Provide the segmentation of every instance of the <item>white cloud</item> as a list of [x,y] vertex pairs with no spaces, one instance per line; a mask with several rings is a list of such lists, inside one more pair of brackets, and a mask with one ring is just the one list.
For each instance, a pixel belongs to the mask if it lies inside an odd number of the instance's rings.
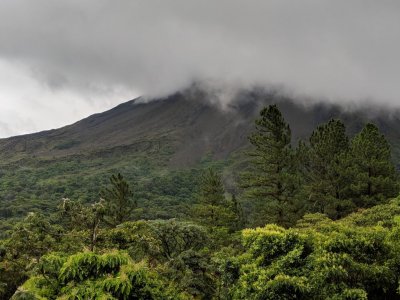
[[96,95],[95,99],[90,98],[90,95],[78,94],[72,89],[51,89],[34,79],[31,75],[31,71],[19,63],[11,63],[0,59],[0,137],[4,137],[60,127],[67,124],[74,122],[91,114],[96,111],[102,110],[113,107],[123,99],[128,100],[127,96],[132,94],[132,91],[115,90],[111,93],[105,90],[103,95]]
[[[371,102],[382,106],[399,107],[400,49],[400,2],[388,0],[376,1],[368,0],[338,1],[320,0],[222,0],[216,1],[166,0],[66,0],[62,1],[42,0],[2,0],[0,4],[0,58],[8,64],[8,69],[21,65],[24,79],[19,84],[1,83],[0,95],[3,107],[18,107],[17,122],[6,119],[12,134],[61,125],[76,119],[96,109],[101,109],[139,94],[162,95],[184,87],[197,79],[217,80],[246,86],[254,84],[269,86],[282,86],[293,95],[344,104],[362,105]],[[22,91],[34,89],[28,96]],[[65,112],[62,116],[53,117],[60,111]]]

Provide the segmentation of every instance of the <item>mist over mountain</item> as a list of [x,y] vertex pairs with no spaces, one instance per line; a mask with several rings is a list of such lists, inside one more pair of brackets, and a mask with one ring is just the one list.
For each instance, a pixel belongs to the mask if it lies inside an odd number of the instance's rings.
[[122,148],[132,152],[155,151],[166,149],[172,153],[167,160],[170,165],[183,167],[195,164],[207,155],[211,155],[214,159],[227,159],[231,154],[249,147],[248,136],[254,128],[254,122],[263,106],[276,103],[291,126],[294,146],[301,140],[307,140],[316,126],[333,118],[340,118],[346,123],[349,136],[355,134],[368,122],[375,122],[392,143],[395,160],[400,162],[400,134],[397,129],[400,125],[399,117],[375,106],[346,110],[342,106],[317,103],[307,105],[276,92],[258,88],[247,90],[204,89],[203,85],[193,85],[188,88],[167,97],[154,99],[138,98],[121,104],[110,110],[96,114],[70,125],[58,129],[4,139],[0,139],[0,153],[3,163],[31,157],[46,159],[56,159],[71,156],[84,156],[90,153],[112,152]]
[[392,1],[324,1],[308,0],[297,3],[287,0],[251,1],[244,5],[242,1],[230,0],[193,2],[181,0],[165,1],[119,1],[117,6],[114,1],[59,1],[39,0],[35,3],[26,0],[0,2],[0,83],[2,110],[0,114],[0,136],[8,136],[62,126],[94,113],[117,105],[122,100],[144,95],[160,98],[183,89],[194,81],[208,81],[246,88],[258,85],[274,89],[283,89],[292,99],[305,99],[309,103],[320,102],[360,107],[371,104],[392,109],[399,108],[399,59],[399,3]]

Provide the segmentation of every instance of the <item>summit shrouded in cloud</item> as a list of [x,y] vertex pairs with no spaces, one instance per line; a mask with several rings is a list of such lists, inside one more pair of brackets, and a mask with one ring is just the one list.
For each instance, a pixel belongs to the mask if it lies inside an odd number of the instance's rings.
[[161,96],[188,86],[191,82],[199,80],[218,81],[244,87],[256,85],[283,89],[292,95],[343,104],[362,105],[366,103],[399,108],[400,48],[400,1],[325,1],[321,0],[287,1],[237,1],[233,0],[207,1],[131,1],[91,0],[85,1],[5,0],[0,2],[0,98],[2,109],[0,113],[0,137],[60,126],[139,95]]

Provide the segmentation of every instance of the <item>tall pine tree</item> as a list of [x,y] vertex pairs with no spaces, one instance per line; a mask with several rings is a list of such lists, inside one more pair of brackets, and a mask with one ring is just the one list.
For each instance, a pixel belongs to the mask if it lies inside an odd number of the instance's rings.
[[355,204],[359,207],[366,207],[374,205],[386,200],[391,197],[397,196],[399,192],[399,188],[398,179],[394,164],[391,159],[391,151],[390,146],[385,137],[374,124],[368,123],[360,133],[355,136],[351,143],[351,158],[353,162],[352,167],[352,174],[355,182],[351,185],[351,191]]
[[224,225],[225,214],[224,210],[226,206],[225,192],[221,176],[218,172],[211,168],[204,171],[200,179],[200,188],[198,200],[199,200],[199,205],[197,205],[195,213],[200,220],[200,222],[207,226],[211,226],[212,227]]
[[343,211],[347,211],[351,209],[351,203],[345,199],[345,191],[348,184],[343,176],[344,170],[344,159],[349,149],[349,141],[346,132],[346,128],[342,121],[331,119],[328,123],[320,125],[312,134],[310,138],[309,143],[307,166],[305,175],[307,182],[305,186],[306,195],[310,203],[310,210],[327,214],[331,217],[338,217]]
[[288,225],[293,221],[290,213],[290,209],[298,180],[295,172],[294,155],[291,146],[291,131],[280,111],[276,105],[271,105],[261,110],[260,114],[260,118],[255,121],[256,127],[254,133],[250,135],[249,139],[254,148],[250,154],[250,166],[248,170],[243,173],[241,184],[245,191],[246,196],[250,198],[254,204],[254,208],[256,212],[256,219],[253,225],[260,225],[270,222],[275,222],[281,225]]
[[120,173],[116,175],[111,175],[110,180],[111,186],[102,190],[100,194],[100,197],[105,200],[106,210],[106,214],[104,218],[106,222],[110,225],[114,227],[130,219],[132,211],[137,208],[137,202],[134,198],[134,194],[129,185]]

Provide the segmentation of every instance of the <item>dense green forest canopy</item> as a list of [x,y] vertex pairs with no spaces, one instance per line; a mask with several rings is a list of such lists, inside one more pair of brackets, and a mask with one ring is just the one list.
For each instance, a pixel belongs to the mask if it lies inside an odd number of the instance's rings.
[[127,150],[105,156],[71,157],[56,161],[24,160],[19,162],[20,166],[2,170],[1,184],[0,299],[27,299],[400,299],[400,206],[398,173],[392,161],[390,145],[374,124],[369,123],[355,136],[348,136],[343,122],[335,119],[318,126],[307,140],[294,145],[290,126],[275,104],[262,109],[249,138],[251,147],[225,161],[215,161],[207,157],[193,169],[172,170],[164,163],[169,154],[168,147],[155,152],[131,153]]

